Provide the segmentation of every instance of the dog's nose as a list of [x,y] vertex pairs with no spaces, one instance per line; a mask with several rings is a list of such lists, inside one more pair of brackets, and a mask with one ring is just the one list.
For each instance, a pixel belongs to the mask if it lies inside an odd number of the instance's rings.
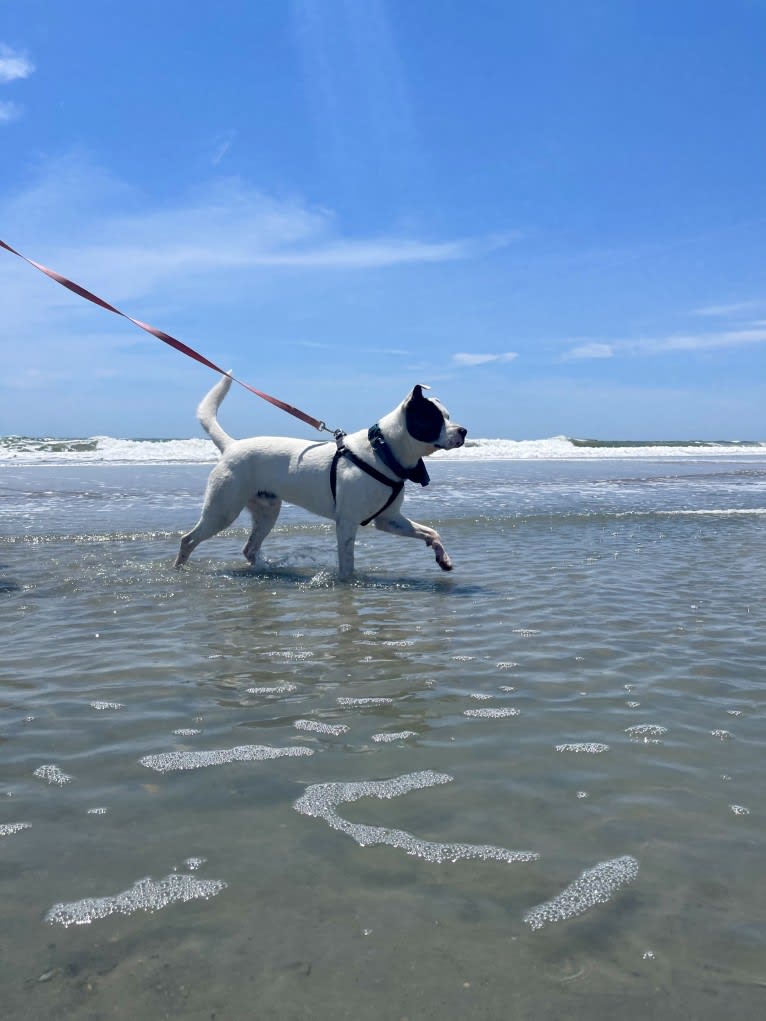
[[467,435],[467,430],[464,426],[460,426],[457,431],[464,441]]

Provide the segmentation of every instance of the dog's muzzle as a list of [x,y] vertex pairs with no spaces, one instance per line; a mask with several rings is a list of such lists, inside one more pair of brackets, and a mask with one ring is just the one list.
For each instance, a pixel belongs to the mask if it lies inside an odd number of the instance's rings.
[[438,449],[454,449],[463,446],[465,442],[467,434],[467,429],[461,425],[448,430],[444,442],[435,444]]

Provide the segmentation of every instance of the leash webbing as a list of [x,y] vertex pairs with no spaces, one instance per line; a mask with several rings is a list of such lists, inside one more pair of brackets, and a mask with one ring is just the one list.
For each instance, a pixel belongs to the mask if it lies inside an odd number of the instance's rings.
[[[0,247],[15,255],[56,282],[74,293],[106,310],[126,319],[141,329],[187,356],[223,375],[230,375],[226,371],[200,353],[166,332],[132,317],[86,289],[51,269],[25,256],[0,239]],[[289,404],[259,390],[247,383],[232,376],[233,381],[260,398],[321,431],[333,431],[326,428],[325,422],[315,418]]]

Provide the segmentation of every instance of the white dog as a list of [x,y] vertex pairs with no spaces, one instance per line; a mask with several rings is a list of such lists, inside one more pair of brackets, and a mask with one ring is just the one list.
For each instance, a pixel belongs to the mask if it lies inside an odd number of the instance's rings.
[[422,385],[417,385],[403,402],[368,430],[336,435],[336,442],[309,442],[293,438],[264,437],[236,440],[228,435],[217,421],[217,412],[233,381],[226,375],[202,400],[197,410],[197,417],[223,455],[209,477],[201,517],[193,529],[183,536],[175,566],[184,565],[198,544],[231,525],[246,506],[252,516],[253,527],[242,554],[254,565],[262,543],[275,524],[283,500],[335,521],[340,579],[347,579],[353,574],[355,537],[359,526],[372,522],[377,529],[401,536],[421,539],[434,550],[437,564],[446,571],[453,567],[436,530],[409,520],[400,512],[405,478],[427,486],[429,480],[422,458],[439,449],[462,447],[468,430],[450,421],[446,409],[436,400],[424,397]]

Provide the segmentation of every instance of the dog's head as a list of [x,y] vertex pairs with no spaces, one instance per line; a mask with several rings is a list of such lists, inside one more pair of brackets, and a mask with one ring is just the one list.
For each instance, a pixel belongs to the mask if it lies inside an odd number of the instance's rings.
[[451,422],[448,411],[441,402],[433,398],[428,398],[423,395],[423,389],[430,389],[425,385],[417,384],[404,402],[403,406],[407,433],[414,439],[435,449],[453,449],[463,445],[467,434],[467,429],[461,425]]

